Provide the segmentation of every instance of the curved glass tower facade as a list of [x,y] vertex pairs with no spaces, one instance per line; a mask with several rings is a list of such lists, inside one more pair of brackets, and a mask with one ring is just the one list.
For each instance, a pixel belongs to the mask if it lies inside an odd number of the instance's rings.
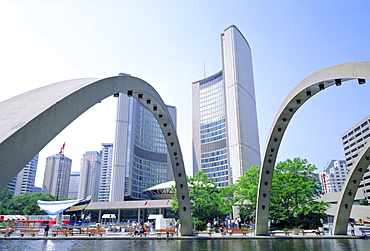
[[[116,136],[114,148],[114,160],[112,177],[110,201],[119,201],[135,199],[150,199],[147,195],[143,194],[142,191],[153,186],[173,179],[173,172],[169,157],[165,140],[159,125],[154,117],[149,110],[138,101],[133,98],[126,97],[125,95],[119,95],[116,128]],[[167,106],[170,112],[173,121],[176,121],[176,108],[172,106]]]
[[226,186],[234,182],[252,165],[261,166],[259,140],[253,75],[250,46],[238,29],[234,26],[230,26],[221,34],[222,54],[222,71],[193,83],[192,90],[193,105],[192,109],[193,127],[193,173],[203,170],[220,187]]

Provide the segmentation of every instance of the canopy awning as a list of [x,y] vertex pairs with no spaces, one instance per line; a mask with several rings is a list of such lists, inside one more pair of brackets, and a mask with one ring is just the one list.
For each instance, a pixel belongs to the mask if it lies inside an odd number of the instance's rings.
[[56,201],[42,201],[38,200],[38,202],[37,202],[40,208],[47,214],[51,216],[56,216],[60,214],[66,210],[79,203],[82,201],[91,199],[91,196],[89,196],[89,197],[81,199],[76,200]]
[[0,217],[0,220],[5,221],[13,221],[26,220],[28,219],[24,216],[20,215],[4,215]]

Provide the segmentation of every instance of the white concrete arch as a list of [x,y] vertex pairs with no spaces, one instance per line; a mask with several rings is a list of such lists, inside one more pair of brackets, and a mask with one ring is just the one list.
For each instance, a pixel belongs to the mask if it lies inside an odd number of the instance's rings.
[[172,164],[175,178],[182,225],[182,235],[188,236],[193,234],[187,180],[180,145],[173,122],[163,101],[153,87],[141,79],[129,76],[118,76],[107,78],[88,78],[69,80],[42,87],[22,94],[0,103],[0,189],[4,188],[33,157],[49,142],[75,119],[95,104],[112,95],[119,93],[124,93],[137,99],[150,110],[160,125],[166,141]]
[[354,79],[358,79],[362,81],[366,79],[370,79],[370,61],[363,61],[341,64],[326,68],[315,73],[305,79],[294,88],[284,101],[278,111],[269,134],[268,140],[266,145],[263,163],[261,168],[256,213],[256,229],[255,234],[261,236],[268,235],[268,217],[269,213],[270,197],[272,177],[277,155],[280,145],[282,139],[286,129],[295,112],[309,99],[317,93],[333,85],[339,85],[343,82]]

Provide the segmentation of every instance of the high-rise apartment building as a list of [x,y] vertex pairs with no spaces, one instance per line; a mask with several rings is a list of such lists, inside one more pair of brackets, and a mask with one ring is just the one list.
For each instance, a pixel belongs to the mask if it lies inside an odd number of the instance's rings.
[[80,172],[78,171],[71,171],[70,177],[70,181],[68,195],[68,199],[80,199],[78,196],[80,181]]
[[193,173],[203,170],[220,187],[226,186],[233,183],[248,169],[254,165],[261,166],[259,139],[254,84],[251,54],[249,44],[239,30],[234,26],[229,26],[221,36],[222,58],[222,70],[210,76],[195,82],[192,85],[193,152]]
[[[352,167],[356,158],[357,158],[360,151],[366,144],[369,139],[370,135],[370,115],[369,115],[344,133],[342,135],[342,140],[347,166],[350,170]],[[370,170],[369,166],[366,171],[361,181],[359,186],[359,190],[363,190],[364,195],[366,199],[370,202]]]
[[101,174],[99,187],[99,191],[98,202],[108,202],[109,200],[110,194],[111,180],[113,164],[113,143],[102,143],[102,148],[101,155],[102,153],[101,170]]
[[43,193],[49,193],[55,195],[59,198],[68,198],[69,185],[70,179],[72,160],[67,157],[64,154],[60,153],[47,157],[45,166],[45,170],[43,184]]
[[341,192],[348,173],[348,169],[346,165],[346,161],[344,160],[330,160],[327,164],[320,176],[320,180],[323,188],[324,193],[328,193]]
[[33,193],[34,191],[34,186],[37,168],[38,162],[38,155],[36,155],[18,174],[8,185],[7,188],[8,188],[12,191],[14,196],[16,196],[28,193]]
[[[111,186],[110,201],[120,201],[134,199],[150,199],[147,195],[143,194],[142,191],[153,186],[173,179],[173,174],[172,167],[165,140],[159,125],[154,117],[148,109],[137,100],[121,94],[118,99],[118,103],[116,129],[116,133],[114,147],[114,155]],[[173,122],[176,126],[176,108],[172,106],[167,106]]]
[[96,151],[87,151],[83,156],[81,161],[80,178],[80,183],[78,197],[83,198],[87,197],[91,195],[91,202],[97,202],[98,200],[99,188],[101,172],[101,153]]

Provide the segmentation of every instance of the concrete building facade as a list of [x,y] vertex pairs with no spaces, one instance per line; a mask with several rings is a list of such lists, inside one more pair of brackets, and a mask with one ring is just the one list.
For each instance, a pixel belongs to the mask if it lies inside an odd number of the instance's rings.
[[87,151],[83,156],[81,162],[80,179],[80,183],[78,197],[83,198],[87,197],[91,195],[92,196],[91,201],[96,202],[98,201],[99,188],[101,173],[101,153],[96,151]]
[[330,160],[327,164],[320,176],[320,180],[323,188],[324,193],[330,193],[341,192],[348,173],[348,169],[346,165],[346,161],[344,160]]
[[204,170],[210,179],[217,183],[219,187],[227,186],[235,182],[248,169],[254,165],[261,166],[261,161],[258,128],[251,53],[249,44],[239,30],[234,26],[229,26],[221,36],[222,58],[222,70],[208,77],[192,83],[193,154],[193,173]]
[[17,196],[28,193],[33,193],[34,191],[34,187],[37,168],[39,155],[36,155],[18,174],[7,186],[13,194],[15,196]]
[[[342,139],[343,147],[347,165],[350,170],[353,165],[356,158],[357,158],[360,151],[366,144],[370,137],[370,115],[369,115],[342,134]],[[364,194],[365,198],[370,202],[370,167],[368,167],[360,183],[359,188]]]
[[45,170],[43,184],[43,193],[49,193],[58,196],[58,198],[67,198],[68,196],[72,160],[67,157],[63,154],[57,154],[47,157],[45,166]]
[[113,164],[113,143],[102,143],[102,148],[101,155],[102,153],[101,170],[99,189],[98,202],[108,202],[109,200],[110,194],[111,180]]
[[[121,201],[135,199],[149,199],[148,195],[141,193],[146,189],[153,186],[174,179],[172,166],[168,152],[167,145],[160,127],[152,113],[140,102],[125,95],[120,94],[118,98],[118,102],[113,165],[111,185],[110,201]],[[176,126],[176,108],[173,106],[166,105],[175,126]]]

